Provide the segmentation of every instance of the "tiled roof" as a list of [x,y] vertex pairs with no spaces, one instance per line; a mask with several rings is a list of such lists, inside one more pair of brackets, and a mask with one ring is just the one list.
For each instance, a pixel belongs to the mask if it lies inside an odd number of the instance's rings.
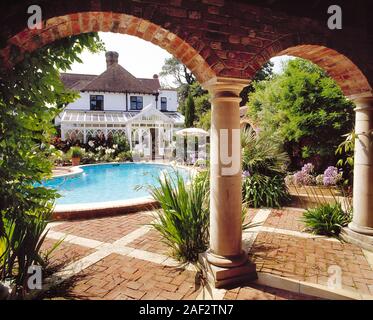
[[93,75],[62,73],[61,75],[61,79],[67,88],[74,90],[81,91],[106,92],[124,93],[127,92],[131,93],[154,94],[161,88],[160,83],[158,78],[152,79],[136,78],[119,64],[112,64],[105,72],[98,76]]
[[88,84],[96,78],[97,78],[97,75],[76,74],[68,73],[62,73],[61,75],[61,79],[64,84],[66,88],[73,90],[80,91],[84,89]]

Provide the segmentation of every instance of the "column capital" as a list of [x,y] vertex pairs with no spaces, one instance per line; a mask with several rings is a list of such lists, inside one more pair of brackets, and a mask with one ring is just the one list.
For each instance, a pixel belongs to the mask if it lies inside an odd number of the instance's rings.
[[234,78],[219,77],[215,77],[204,83],[203,82],[202,87],[205,89],[210,91],[211,93],[216,94],[223,92],[230,92],[236,95],[237,97],[241,93],[242,89],[249,85],[250,81],[251,80],[246,80]]
[[373,92],[367,92],[363,93],[354,95],[348,97],[349,100],[353,101],[356,105],[355,111],[360,111],[373,110]]

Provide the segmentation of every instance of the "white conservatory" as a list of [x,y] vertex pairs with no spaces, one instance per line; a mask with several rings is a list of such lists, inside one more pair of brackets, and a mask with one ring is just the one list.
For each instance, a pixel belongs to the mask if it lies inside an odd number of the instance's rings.
[[67,140],[87,142],[90,137],[102,136],[106,138],[115,133],[121,133],[126,135],[131,149],[142,153],[146,156],[161,157],[167,156],[166,153],[171,152],[175,133],[184,127],[184,116],[178,112],[177,94],[176,90],[162,89],[157,75],[153,76],[153,79],[140,79],[135,77],[118,64],[118,53],[109,51],[106,55],[107,65],[107,70],[100,76],[72,74],[62,74],[61,77],[66,87],[79,92],[81,97],[67,106],[64,111],[54,122],[60,126],[62,140]]

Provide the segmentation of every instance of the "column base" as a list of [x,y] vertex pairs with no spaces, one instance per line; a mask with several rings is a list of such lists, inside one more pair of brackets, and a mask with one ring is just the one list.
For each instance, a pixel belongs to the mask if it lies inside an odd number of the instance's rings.
[[341,234],[342,239],[346,241],[347,242],[354,244],[366,250],[373,252],[373,236],[360,233],[357,232],[353,230],[349,227],[343,228]]
[[248,258],[247,259],[247,254],[246,252],[242,250],[241,254],[236,256],[222,256],[215,254],[210,250],[210,249],[206,251],[206,258],[210,264],[221,267],[226,268],[228,268],[237,267],[246,263]]
[[357,233],[369,236],[373,236],[373,228],[367,227],[362,227],[357,225],[352,222],[350,224],[349,222],[348,228],[353,231]]
[[206,252],[199,255],[199,260],[203,267],[204,275],[209,283],[217,288],[240,284],[244,282],[255,280],[257,279],[256,264],[251,262],[247,260],[247,255],[245,255],[245,261],[239,265],[231,267],[222,267],[214,265],[210,261],[210,254]]

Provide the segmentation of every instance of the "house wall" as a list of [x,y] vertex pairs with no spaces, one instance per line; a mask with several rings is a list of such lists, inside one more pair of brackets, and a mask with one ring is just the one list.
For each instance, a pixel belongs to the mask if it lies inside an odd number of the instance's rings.
[[[67,106],[67,110],[90,110],[90,95],[104,95],[104,111],[126,111],[126,94],[111,93],[95,92],[81,92],[79,98],[75,101]],[[161,97],[167,97],[167,111],[177,111],[178,106],[177,99],[177,91],[163,90],[159,94],[158,109],[162,108],[161,107]],[[143,96],[143,106],[144,108],[150,104],[155,105],[156,101],[154,95],[147,95],[135,94],[128,93],[128,111],[130,111],[130,96]]]
[[167,111],[177,111],[178,107],[178,103],[177,92],[176,90],[160,90],[158,105],[158,108],[160,111],[161,107],[161,97],[166,97],[167,99]]

